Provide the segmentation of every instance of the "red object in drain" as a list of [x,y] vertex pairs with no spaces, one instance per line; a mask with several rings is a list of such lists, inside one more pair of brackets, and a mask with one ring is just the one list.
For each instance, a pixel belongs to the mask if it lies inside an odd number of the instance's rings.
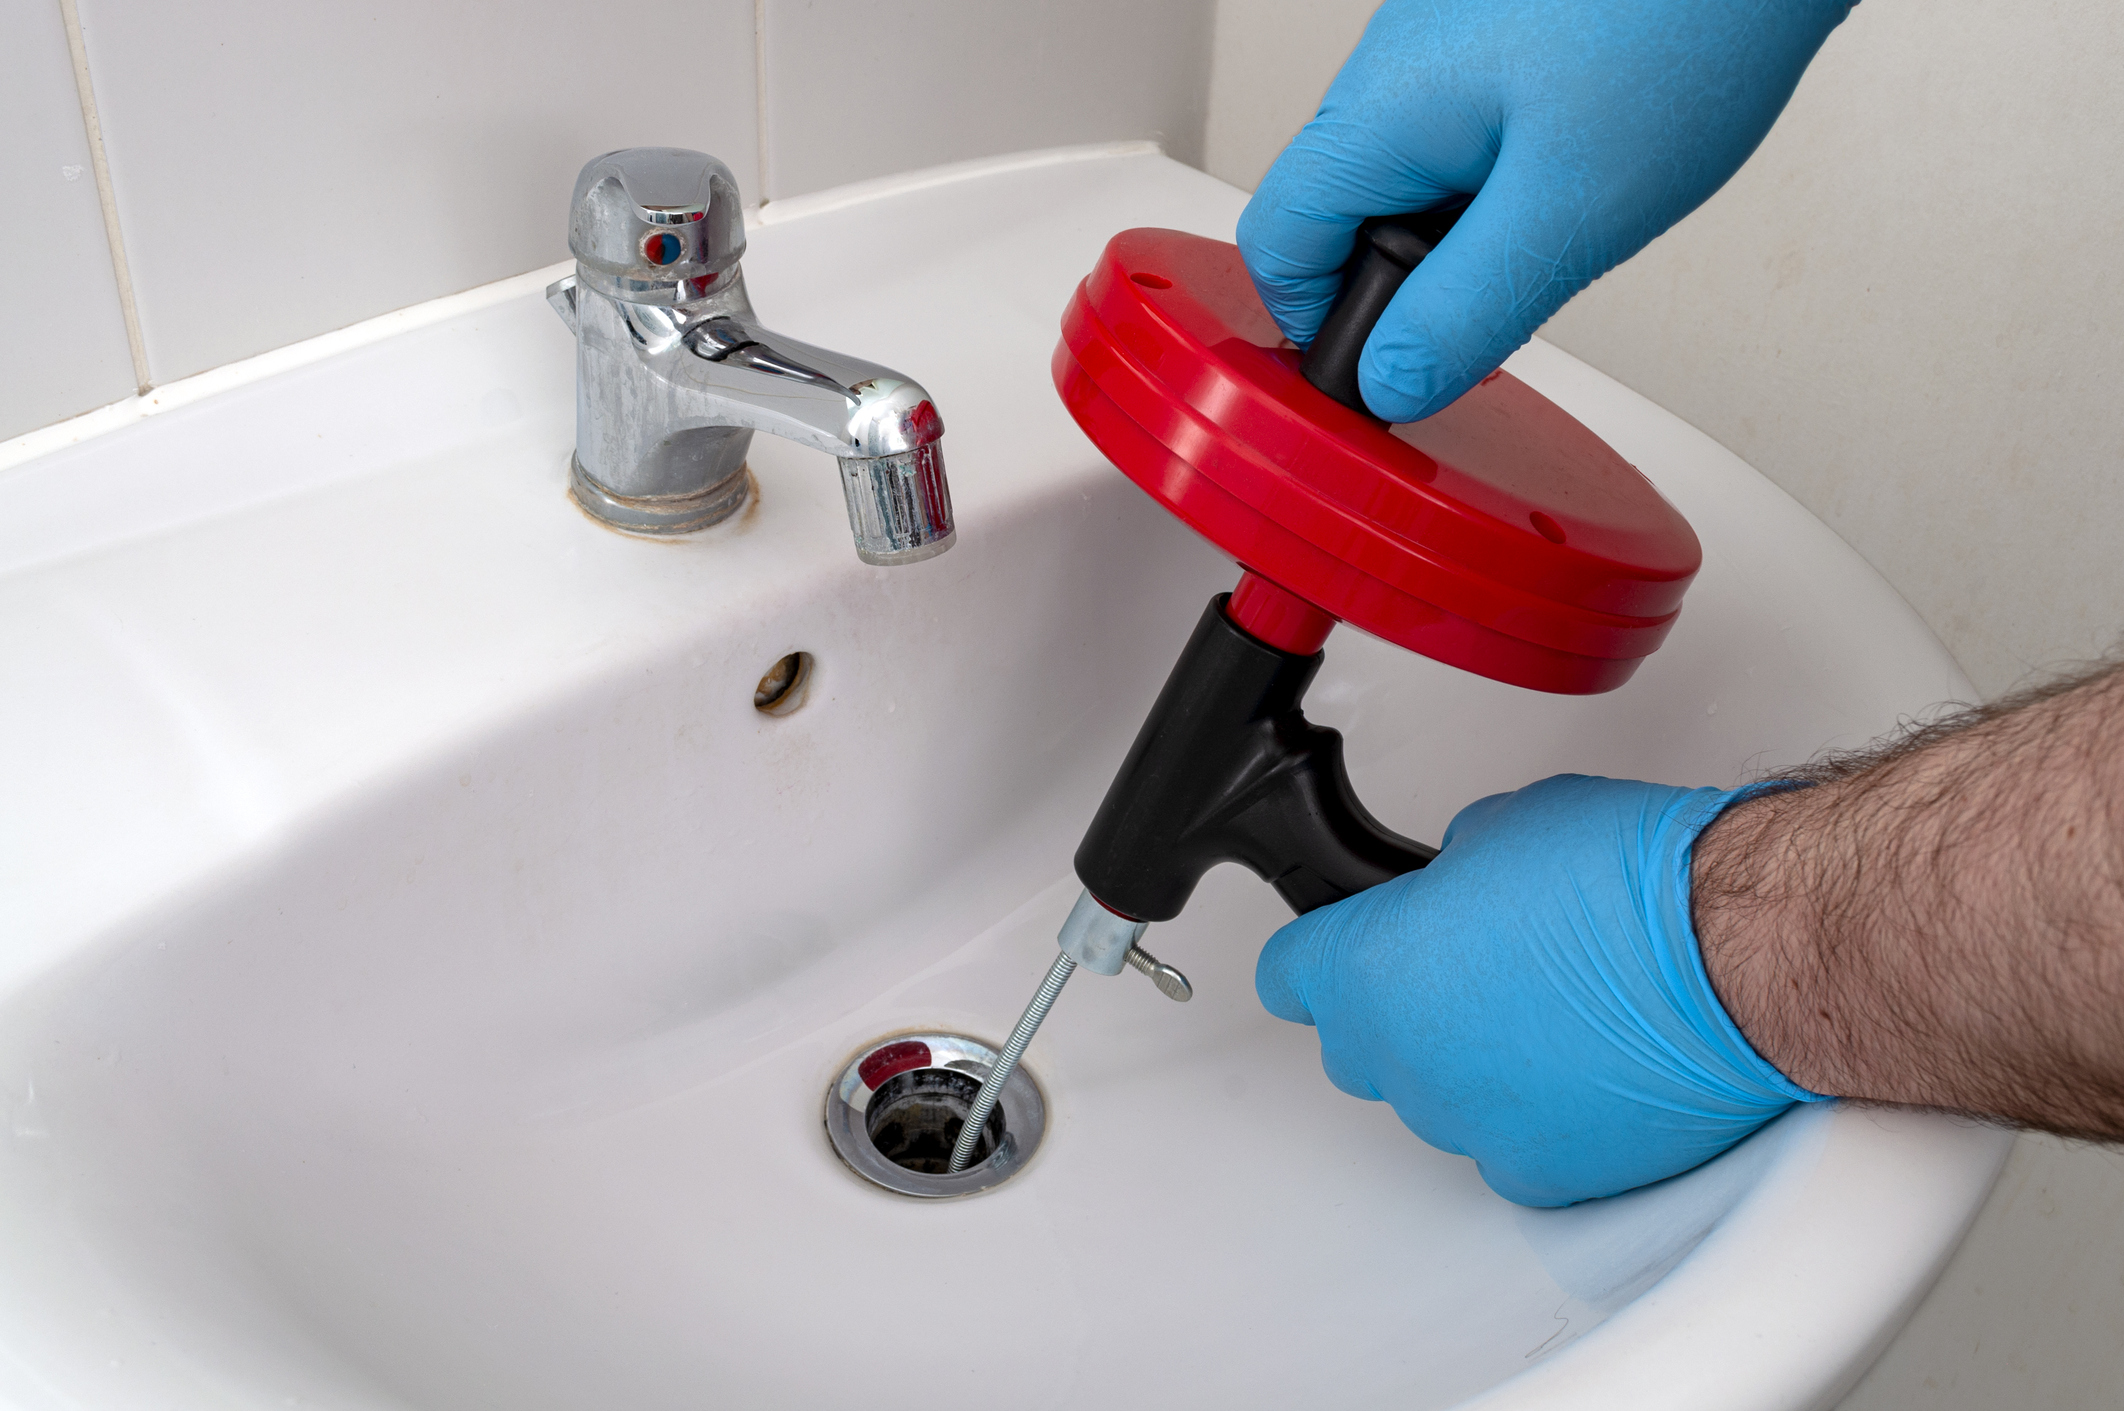
[[1114,236],[1066,310],[1052,372],[1067,407],[1101,451],[1132,480],[1249,570],[1227,610],[1237,623],[1272,646],[1310,654],[1338,619],[1433,658],[1509,683],[1560,693],[1593,693],[1619,687],[1666,636],[1702,555],[1693,530],[1641,475],[1577,420],[1501,370],[1433,418],[1394,428],[1332,400],[1303,379],[1295,351],[1267,315],[1233,245],[1169,230],[1137,229]]
[[902,1072],[932,1066],[932,1054],[927,1044],[917,1039],[884,1045],[865,1057],[858,1067],[858,1076],[866,1088],[874,1090],[886,1081]]

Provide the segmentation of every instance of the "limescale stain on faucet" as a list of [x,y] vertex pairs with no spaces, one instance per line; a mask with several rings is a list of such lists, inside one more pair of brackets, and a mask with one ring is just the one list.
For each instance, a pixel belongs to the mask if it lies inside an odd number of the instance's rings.
[[587,513],[610,526],[636,534],[681,535],[723,521],[743,507],[751,491],[745,461],[754,431],[768,432],[837,457],[857,553],[867,563],[891,566],[932,558],[950,547],[956,535],[940,443],[945,426],[922,385],[884,366],[788,338],[759,324],[745,289],[741,264],[745,243],[739,188],[725,164],[708,155],[678,148],[634,148],[604,154],[582,168],[571,201],[569,240],[577,270],[548,288],[547,298],[575,335],[577,347],[577,442],[571,466],[572,494]]

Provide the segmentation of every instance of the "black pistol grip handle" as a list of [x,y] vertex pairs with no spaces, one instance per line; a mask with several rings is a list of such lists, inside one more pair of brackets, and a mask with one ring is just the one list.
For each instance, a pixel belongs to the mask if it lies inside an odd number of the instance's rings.
[[1124,760],[1074,856],[1077,875],[1096,900],[1137,921],[1164,922],[1179,916],[1201,877],[1218,862],[1238,862],[1272,884],[1294,911],[1302,914],[1424,866],[1437,850],[1387,830],[1359,802],[1345,770],[1340,734],[1305,720],[1301,702],[1325,655],[1295,656],[1253,638],[1226,615],[1227,594],[1213,598]]

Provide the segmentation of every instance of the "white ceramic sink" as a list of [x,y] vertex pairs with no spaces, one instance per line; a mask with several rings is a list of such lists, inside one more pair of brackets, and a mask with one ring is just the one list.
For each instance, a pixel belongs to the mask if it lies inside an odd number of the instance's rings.
[[[26,1408],[509,1408],[1342,1406],[1802,1407],[1831,1401],[1902,1323],[1989,1188],[2006,1138],[1930,1116],[1840,1108],[1796,1112],[1722,1160],[1662,1187],[1565,1211],[1522,1211],[1321,1074],[1313,1032],[1267,1018],[1252,996],[1254,954],[1287,913],[1264,883],[1225,867],[1148,944],[1195,979],[1196,1001],[1174,1006],[1134,975],[1076,980],[1027,1058],[1051,1106],[1046,1143],[1020,1177],[980,1198],[926,1204],[866,1186],[833,1156],[820,1123],[825,1089],[855,1048],[891,1031],[932,1027],[999,1039],[1052,955],[1077,836],[1201,607],[1234,570],[1104,465],[1058,405],[1047,372],[1063,302],[1113,230],[1156,223],[1227,237],[1244,196],[1160,156],[1126,154],[1005,164],[771,209],[746,261],[755,300],[774,327],[907,369],[942,406],[961,542],[933,563],[875,570],[855,561],[830,460],[762,436],[755,509],[686,543],[646,543],[595,527],[563,497],[572,421],[570,339],[528,280],[443,308],[469,310],[151,417],[1,474],[0,886],[0,1405]],[[1968,685],[1916,617],[1854,552],[1702,434],[1540,343],[1511,366],[1638,463],[1698,528],[1706,563],[1668,646],[1616,694],[1564,700],[1498,686],[1340,630],[1307,709],[1345,732],[1358,792],[1390,827],[1433,841],[1462,802],[1564,769],[1717,785],[1871,735]],[[780,719],[752,708],[760,673],[792,649],[817,659],[808,703]]]

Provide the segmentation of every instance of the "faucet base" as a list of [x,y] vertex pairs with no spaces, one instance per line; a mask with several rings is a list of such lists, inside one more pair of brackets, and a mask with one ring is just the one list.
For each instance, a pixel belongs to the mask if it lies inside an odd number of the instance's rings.
[[576,457],[570,456],[570,495],[588,516],[611,528],[630,534],[663,537],[686,534],[712,526],[737,514],[751,498],[753,485],[748,467],[742,464],[728,476],[702,490],[682,495],[641,497],[622,497],[587,474]]

